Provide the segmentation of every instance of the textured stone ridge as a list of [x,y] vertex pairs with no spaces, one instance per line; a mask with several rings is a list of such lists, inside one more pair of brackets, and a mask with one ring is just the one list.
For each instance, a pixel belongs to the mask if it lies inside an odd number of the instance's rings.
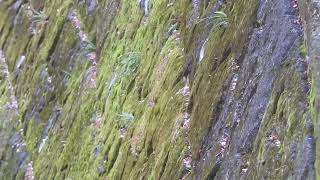
[[[0,179],[165,179],[320,179],[319,122],[320,73],[319,58],[319,2],[315,0],[209,0],[83,0],[79,1],[67,0],[0,0]],[[228,17],[217,22],[217,12]]]

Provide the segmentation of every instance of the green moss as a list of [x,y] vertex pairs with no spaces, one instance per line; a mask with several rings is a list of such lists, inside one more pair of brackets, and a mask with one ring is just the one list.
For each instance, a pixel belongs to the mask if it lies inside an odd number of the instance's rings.
[[[312,77],[311,89],[310,96],[309,101],[310,99],[310,111],[312,119],[313,122],[315,126],[314,131],[315,136],[317,137],[320,133],[319,131],[320,131],[318,127],[319,123],[319,118],[318,113],[316,107],[316,103],[317,93],[318,95],[316,84],[313,78]],[[320,177],[320,170],[319,172],[320,164],[319,157],[320,149],[318,144],[316,147],[316,157],[315,166],[316,172],[315,172],[317,177]]]
[[300,54],[304,59],[306,58],[308,54],[308,50],[305,44],[306,43],[302,43],[299,48]]
[[50,32],[47,35],[45,40],[44,45],[41,46],[38,56],[38,61],[42,61],[43,62],[47,60],[52,50],[55,50],[52,48],[55,48],[57,41],[61,33],[63,27],[67,19],[67,15],[70,5],[71,7],[72,1],[68,0],[69,1],[64,1],[64,2],[61,7],[57,10],[57,14],[56,12],[57,18],[54,22],[50,22],[48,28]]
[[[128,179],[178,179],[184,170],[182,162],[189,150],[186,150],[186,141],[191,141],[193,153],[193,157],[197,158],[201,147],[202,139],[211,123],[210,119],[217,116],[211,107],[219,107],[220,97],[224,92],[224,82],[228,81],[231,73],[230,63],[243,49],[255,16],[257,2],[252,0],[227,3],[223,10],[228,14],[229,28],[209,33],[208,51],[204,62],[197,67],[198,71],[191,80],[193,108],[192,117],[194,121],[189,135],[182,128],[182,114],[186,112],[186,98],[177,93],[186,83],[183,78],[189,59],[197,48],[196,42],[205,32],[204,26],[196,25],[189,29],[186,25],[192,3],[181,0],[175,1],[174,5],[168,7],[168,1],[162,0],[152,1],[149,17],[143,17],[143,13],[136,1],[128,0],[121,1],[121,5],[111,24],[103,24],[108,17],[97,12],[87,16],[85,5],[75,4],[71,1],[42,1],[49,21],[39,35],[21,40],[21,45],[14,46],[20,51],[8,50],[13,60],[23,52],[27,58],[26,64],[22,70],[23,75],[15,82],[20,85],[16,91],[19,96],[22,114],[32,110],[42,96],[45,100],[45,106],[40,113],[40,120],[34,118],[25,124],[28,128],[26,137],[28,150],[34,163],[34,169],[37,179]],[[67,19],[67,14],[73,8],[77,9],[84,24],[85,31],[89,33],[89,39],[95,41],[96,37],[106,36],[103,47],[89,48],[91,50],[98,49],[100,58],[97,67],[97,88],[87,88],[84,82],[90,65],[85,58],[79,55],[79,44],[75,31]],[[289,104],[298,104],[289,100],[288,94],[275,91],[265,116],[264,128],[259,133],[259,143],[266,143],[267,129],[279,123],[283,113],[287,120],[288,138],[292,138],[301,118],[304,122],[306,115],[291,113],[298,108]],[[36,147],[46,124],[55,106],[61,107],[61,113],[55,125],[50,131],[45,149],[39,154]],[[286,153],[283,146],[277,151],[270,151],[258,143],[254,149],[258,155],[258,160],[262,160],[266,157]],[[130,118],[134,117],[134,121],[130,121],[130,126],[126,126],[126,134],[121,138],[117,120],[124,111],[130,113]],[[0,18],[0,28],[2,32],[0,46],[11,35],[5,18]],[[53,77],[54,92],[46,92],[44,88],[47,76]],[[100,11],[113,8],[111,1],[101,0],[99,4]],[[101,113],[101,126],[92,119],[96,112]],[[222,59],[225,49],[231,49],[231,53],[226,59]],[[102,23],[103,31],[96,32],[97,21]],[[208,174],[212,164],[204,169],[204,174]],[[45,77],[41,73],[44,68],[49,68]],[[6,17],[7,12],[0,11],[0,16]],[[229,115],[226,120],[231,126],[232,120]],[[210,0],[208,9],[212,8],[214,2]],[[203,9],[203,16],[210,14]],[[32,1],[36,5],[38,1]],[[217,67],[212,66],[219,63]]]
[[310,98],[310,110],[312,118],[314,122],[315,125],[316,123],[317,117],[317,113],[315,107],[315,102],[317,93],[315,92],[317,92],[316,87],[314,83],[314,80],[312,80],[312,81],[311,85],[312,83],[311,89],[310,96],[309,100]]
[[37,147],[38,143],[41,139],[40,139],[44,128],[46,124],[37,122],[37,120],[33,119],[32,118],[28,124],[28,128],[26,134],[26,142],[28,146],[27,147],[28,151],[30,154],[32,158],[36,157],[38,151]]

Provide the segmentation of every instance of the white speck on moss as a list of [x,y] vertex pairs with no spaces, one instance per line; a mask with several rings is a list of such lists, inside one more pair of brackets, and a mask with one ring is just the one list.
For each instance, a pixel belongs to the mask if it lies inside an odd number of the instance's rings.
[[45,145],[48,139],[48,136],[45,136],[47,137],[43,138],[39,146],[38,152],[40,153]]
[[206,49],[209,38],[207,38],[202,45],[200,50],[199,57],[198,63],[199,61],[199,63],[203,60],[205,53],[205,49]]

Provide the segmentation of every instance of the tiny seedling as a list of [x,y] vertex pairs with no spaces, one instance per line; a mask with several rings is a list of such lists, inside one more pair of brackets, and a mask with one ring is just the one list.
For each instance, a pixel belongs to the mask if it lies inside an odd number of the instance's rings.
[[91,42],[90,41],[86,41],[86,44],[85,48],[86,50],[91,52],[96,50],[96,46]]
[[212,25],[212,30],[213,30],[219,27],[226,27],[229,23],[227,15],[223,12],[221,11],[217,11],[213,13],[214,14],[206,18],[201,19],[201,20],[196,23],[197,24],[204,22],[207,22],[206,25],[207,28],[208,26]]
[[171,26],[168,31],[167,34],[167,35],[171,35],[174,31],[176,31],[178,27],[178,23],[176,23],[172,25]]
[[121,56],[120,55],[121,74],[125,75],[129,75],[136,71],[140,63],[141,59],[141,54],[138,52],[132,52],[125,54]]
[[31,13],[29,15],[31,22],[31,26],[30,24],[29,30],[32,35],[37,35],[43,27],[44,24],[47,23],[48,17],[43,11],[36,11],[34,8],[30,7],[29,9]]
[[126,112],[122,112],[122,113],[118,115],[119,118],[117,122],[120,128],[128,128],[131,123],[133,122],[134,118],[133,114],[131,113]]
[[72,77],[70,76],[72,75],[68,72],[62,69],[59,70],[68,76]]
[[96,50],[96,46],[91,42],[89,41],[85,41],[85,45],[84,46],[81,50],[81,55],[85,56],[89,53],[94,52]]
[[32,22],[36,23],[39,22],[43,22],[47,21],[48,17],[43,11],[37,11],[33,9],[32,10],[32,14],[33,12],[32,19],[31,18]]
[[301,44],[300,48],[299,46],[300,55],[305,59],[307,57],[308,51],[306,46],[303,42],[303,44]]

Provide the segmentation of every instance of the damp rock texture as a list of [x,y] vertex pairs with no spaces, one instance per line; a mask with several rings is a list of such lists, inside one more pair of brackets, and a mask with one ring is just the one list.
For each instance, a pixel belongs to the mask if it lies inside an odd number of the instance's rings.
[[77,180],[108,179],[114,180],[127,179],[197,180],[226,179],[320,179],[320,2],[316,0],[110,0],[0,0],[0,180],[22,179],[26,180],[69,179]]

